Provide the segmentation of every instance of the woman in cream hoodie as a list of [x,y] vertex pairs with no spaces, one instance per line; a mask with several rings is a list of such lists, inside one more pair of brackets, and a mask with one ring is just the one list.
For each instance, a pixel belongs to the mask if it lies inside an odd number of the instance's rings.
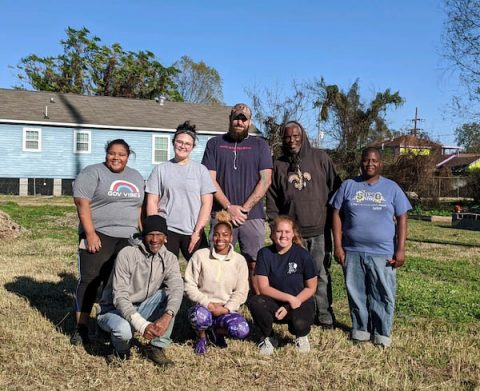
[[189,299],[195,304],[189,311],[190,321],[197,335],[195,350],[196,354],[205,354],[207,350],[207,340],[206,335],[208,330],[211,343],[221,348],[227,347],[225,336],[237,339],[245,339],[249,332],[249,326],[243,316],[237,312],[242,304],[246,301],[249,288],[247,262],[243,256],[235,252],[231,243],[233,229],[226,212],[219,212],[216,216],[218,221],[213,230],[213,245],[211,249],[201,249],[195,252],[189,262],[185,274],[185,291]]

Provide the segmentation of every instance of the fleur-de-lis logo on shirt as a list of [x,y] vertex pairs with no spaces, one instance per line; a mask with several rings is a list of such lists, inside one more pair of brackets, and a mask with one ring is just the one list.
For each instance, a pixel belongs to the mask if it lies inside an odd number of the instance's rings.
[[307,183],[307,182],[311,180],[311,174],[307,172],[302,173],[300,169],[301,168],[298,168],[296,173],[289,176],[288,178],[288,182],[293,184],[296,189],[301,190],[306,187]]

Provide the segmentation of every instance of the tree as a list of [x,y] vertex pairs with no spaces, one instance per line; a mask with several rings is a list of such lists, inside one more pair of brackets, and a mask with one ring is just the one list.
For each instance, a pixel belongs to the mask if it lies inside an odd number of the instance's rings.
[[467,152],[480,153],[480,124],[475,122],[464,124],[460,127],[455,130],[457,144],[464,147]]
[[476,100],[480,99],[480,0],[445,0],[445,7],[447,15],[443,37],[445,51],[444,55],[447,60],[459,74],[460,78],[467,90],[471,99]]
[[174,80],[177,86],[179,92],[185,101],[194,103],[207,104],[223,104],[222,78],[216,69],[208,66],[205,62],[201,61],[197,63],[187,56],[182,56],[181,59],[174,63],[173,65],[179,72],[174,76]]
[[162,95],[174,101],[181,101],[182,98],[177,89],[173,78],[178,72],[174,66],[164,67],[151,51],[125,52],[117,42],[111,46],[101,45],[100,38],[91,35],[89,30],[84,27],[79,30],[68,27],[66,31],[67,38],[60,41],[63,48],[63,53],[57,56],[41,57],[34,54],[22,58],[17,66],[18,73],[17,77],[21,84],[16,88],[26,88],[30,86],[36,90],[83,94],[88,95],[100,95],[150,99]]
[[397,107],[405,102],[398,92],[392,93],[390,89],[377,93],[374,99],[366,105],[360,97],[358,80],[354,82],[348,91],[343,91],[336,85],[327,85],[323,78],[310,84],[310,90],[315,94],[314,106],[319,109],[319,120],[330,124],[329,129],[325,131],[338,142],[336,149],[336,160],[340,162],[345,173],[349,176],[355,175],[358,171],[358,167],[361,150],[373,141],[390,136],[390,132],[385,121],[386,110],[391,106]]
[[278,87],[269,89],[268,88],[260,89],[255,87],[250,89],[246,89],[246,93],[252,102],[252,110],[257,124],[260,130],[268,142],[275,157],[278,157],[281,153],[282,140],[280,134],[282,126],[289,120],[295,120],[300,122],[308,130],[308,126],[302,120],[307,110],[306,107],[311,105],[305,85],[292,81],[292,92],[286,95],[282,93]]
[[385,158],[383,160],[384,167],[382,171],[385,176],[393,180],[411,197],[414,193],[413,199],[417,202],[423,202],[423,200],[438,196],[438,192],[435,188],[435,184],[440,185],[440,182],[434,182],[432,178],[436,168],[436,158],[434,154],[426,155],[420,155],[410,152],[401,155],[393,161]]

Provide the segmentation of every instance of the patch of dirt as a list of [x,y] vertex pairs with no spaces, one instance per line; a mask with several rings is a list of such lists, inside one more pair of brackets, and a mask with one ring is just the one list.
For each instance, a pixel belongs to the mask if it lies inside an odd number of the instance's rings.
[[0,240],[3,239],[3,240],[8,239],[13,239],[21,235],[26,230],[12,220],[9,215],[2,211],[0,211]]

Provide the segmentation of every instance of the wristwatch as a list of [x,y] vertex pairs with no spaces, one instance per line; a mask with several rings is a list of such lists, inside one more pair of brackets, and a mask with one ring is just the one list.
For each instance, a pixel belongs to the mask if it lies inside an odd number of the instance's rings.
[[169,309],[164,312],[169,315],[173,318],[174,316],[174,312],[171,310]]

